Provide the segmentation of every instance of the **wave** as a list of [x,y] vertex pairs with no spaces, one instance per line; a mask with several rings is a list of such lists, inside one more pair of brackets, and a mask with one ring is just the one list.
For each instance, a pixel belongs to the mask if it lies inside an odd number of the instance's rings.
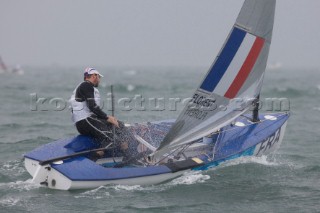
[[25,181],[18,181],[6,183],[0,183],[0,189],[11,189],[19,191],[19,192],[24,191],[29,191],[34,189],[38,189],[39,188],[44,187],[39,184],[35,183],[32,182],[32,179],[29,179]]
[[101,186],[95,189],[89,190],[74,196],[76,198],[102,199],[108,197],[113,197],[113,193],[120,194],[125,194],[129,192],[135,193],[136,192],[158,192],[165,191],[177,186],[182,185],[191,185],[205,182],[210,179],[210,175],[203,174],[198,171],[190,171],[185,173],[181,176],[170,181],[169,182],[157,185],[146,186],[134,185],[111,185]]
[[16,197],[7,197],[5,198],[0,200],[0,206],[6,207],[10,207],[18,205],[18,202],[20,202],[20,199]]
[[302,155],[296,154],[288,154],[287,157],[288,159],[296,161],[301,161],[307,159],[307,157]]
[[44,136],[37,136],[39,137],[25,139],[11,142],[12,141],[8,142],[0,142],[0,144],[20,144],[29,145],[31,144],[40,145],[44,143],[50,142],[54,140],[56,140],[56,139]]
[[270,160],[271,159],[267,156],[263,156],[259,157],[253,156],[249,156],[247,157],[243,157],[229,161],[227,161],[223,163],[218,167],[214,168],[216,169],[233,166],[235,166],[243,164],[258,164],[266,166],[278,166],[281,164],[275,160],[276,159]]
[[53,128],[57,127],[58,128],[65,127],[65,123],[61,122],[61,124],[56,124],[44,122],[39,122],[41,123],[36,123],[30,126],[30,127],[34,127],[49,128]]
[[0,125],[0,129],[5,128],[3,129],[11,128],[9,129],[15,128],[19,128],[23,127],[23,125],[16,123],[6,123],[8,124],[4,124]]
[[124,93],[135,91],[135,92],[139,91],[137,92],[144,92],[148,91],[148,92],[152,91],[156,91],[158,89],[156,88],[144,85],[125,84],[119,84],[115,86],[114,90],[115,92]]
[[0,126],[0,130],[4,131],[3,130],[24,128],[28,127],[28,129],[35,127],[48,128],[56,128],[54,127],[60,128],[65,126],[65,124],[64,123],[58,124],[49,123],[45,122],[41,122],[39,123],[31,123],[25,124],[15,123],[11,123],[1,124]]
[[8,85],[4,86],[4,89],[8,89],[21,90],[25,90],[29,89],[25,86],[21,85],[16,84],[18,85]]
[[[263,95],[266,96],[268,96],[272,97],[274,96],[289,97],[291,98],[298,97],[305,95],[305,91],[291,88],[275,88],[265,91],[263,91]],[[306,92],[308,92],[307,90]]]
[[7,191],[8,189],[12,190],[23,191],[27,191],[31,190],[35,188],[39,188],[41,186],[38,184],[36,184],[32,182],[32,178],[24,181],[20,180],[23,179],[28,176],[26,170],[25,171],[23,160],[19,159],[19,160],[10,161],[6,162],[0,164],[0,172],[1,176],[0,191]]
[[108,188],[104,186],[100,186],[100,187],[78,194],[80,195],[73,196],[76,198],[83,198],[98,199],[102,199],[110,196],[110,194],[106,189]]
[[6,185],[10,186],[10,183],[9,185],[7,184],[15,180],[20,180],[26,178],[24,177],[29,177],[24,167],[23,162],[20,158],[19,160],[4,162],[5,163],[0,163],[0,183],[1,181],[0,188],[2,188],[6,186]]
[[0,164],[0,172],[1,174],[5,174],[5,172],[11,172],[16,174],[19,175],[19,173],[24,173],[23,164],[21,160],[13,160],[15,161],[11,161],[5,162]]
[[317,173],[319,174],[320,170],[320,166],[318,165],[312,165],[310,166],[306,166],[308,167],[304,168],[304,172],[308,172]]
[[170,185],[173,186],[180,185],[190,185],[199,183],[203,183],[210,179],[210,175],[206,175],[201,173],[203,172],[199,172],[191,171],[192,172],[187,172],[183,174],[184,175],[180,177],[173,180],[166,185]]
[[300,89],[288,87],[278,87],[274,88],[265,90],[262,90],[264,96],[268,96],[272,97],[275,96],[279,96],[291,98],[302,97],[308,96],[312,96],[319,95],[320,93],[320,89],[316,87],[314,87],[307,89]]
[[133,76],[137,74],[137,71],[135,70],[127,70],[122,72],[124,75]]

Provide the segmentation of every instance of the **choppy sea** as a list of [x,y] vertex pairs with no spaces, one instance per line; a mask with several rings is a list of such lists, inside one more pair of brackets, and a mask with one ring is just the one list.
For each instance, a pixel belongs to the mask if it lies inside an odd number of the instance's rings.
[[[52,190],[32,183],[31,177],[24,168],[23,154],[39,146],[55,140],[77,134],[70,118],[67,101],[73,90],[82,80],[83,67],[73,68],[53,66],[49,67],[25,67],[25,75],[0,74],[0,212],[153,212],[320,212],[320,86],[320,69],[269,69],[266,74],[261,99],[266,100],[273,98],[285,100],[285,107],[274,106],[273,111],[290,109],[291,114],[282,146],[272,155],[259,158],[244,158],[228,163],[209,171],[188,173],[167,183],[151,186],[134,186],[112,185],[89,190],[65,191]],[[207,70],[200,67],[174,68],[156,67],[114,68],[96,67],[105,75],[100,85],[100,92],[103,96],[104,110],[110,113],[110,84],[114,85],[116,101],[116,118],[131,123],[176,118],[182,108],[184,99],[189,97],[199,84]],[[261,110],[270,110],[267,103]]]

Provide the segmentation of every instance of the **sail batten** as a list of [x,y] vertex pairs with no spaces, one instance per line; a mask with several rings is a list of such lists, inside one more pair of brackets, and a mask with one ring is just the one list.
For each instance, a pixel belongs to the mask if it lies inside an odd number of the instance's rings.
[[251,105],[253,100],[260,94],[264,74],[268,57],[272,34],[275,10],[275,0],[246,0],[231,31],[218,56],[192,97],[191,104],[185,107],[155,153],[155,157],[163,155],[173,149],[193,141],[209,134],[215,131],[231,122],[236,118],[247,111]]

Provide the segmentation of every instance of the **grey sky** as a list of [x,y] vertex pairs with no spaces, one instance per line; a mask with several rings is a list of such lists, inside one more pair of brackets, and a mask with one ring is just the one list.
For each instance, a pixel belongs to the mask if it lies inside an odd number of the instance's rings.
[[[0,54],[7,64],[38,65],[50,65],[54,63],[69,66],[81,65],[102,66],[210,66],[221,47],[235,20],[244,0],[102,0],[96,1],[86,0],[27,0],[0,0]],[[320,22],[320,0],[278,0],[277,7],[273,41],[269,62],[273,63],[280,62],[286,67],[320,68],[319,52],[320,54]]]

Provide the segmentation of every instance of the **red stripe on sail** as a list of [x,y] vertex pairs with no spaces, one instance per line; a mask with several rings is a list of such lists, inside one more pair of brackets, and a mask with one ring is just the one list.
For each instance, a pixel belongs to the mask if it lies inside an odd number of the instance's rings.
[[241,68],[236,77],[227,91],[224,96],[231,99],[235,97],[243,85],[250,73],[253,68],[262,49],[264,44],[265,40],[262,38],[257,37],[245,61]]

